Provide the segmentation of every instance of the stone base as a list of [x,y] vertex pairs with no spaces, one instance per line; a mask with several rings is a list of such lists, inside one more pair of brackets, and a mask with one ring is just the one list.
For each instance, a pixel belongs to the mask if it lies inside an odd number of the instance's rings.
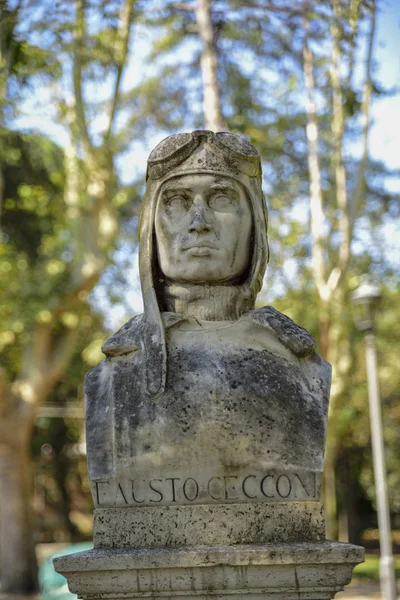
[[327,542],[201,547],[118,549],[97,549],[54,559],[55,570],[67,578],[70,590],[85,600],[103,600],[151,598],[162,600],[213,600],[239,600],[243,595],[248,600],[329,600],[350,581],[354,566],[363,561],[364,549],[347,543]]
[[306,543],[325,540],[325,523],[323,505],[319,502],[298,502],[252,503],[179,506],[114,508],[96,509],[94,513],[94,548],[125,548],[179,546],[232,546],[238,544],[283,543],[294,542],[300,539]]

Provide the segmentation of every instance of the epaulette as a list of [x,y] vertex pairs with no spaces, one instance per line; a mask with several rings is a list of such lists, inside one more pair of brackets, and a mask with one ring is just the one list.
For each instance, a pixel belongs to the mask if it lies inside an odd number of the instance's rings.
[[131,319],[121,327],[121,329],[114,334],[107,340],[103,344],[101,348],[102,352],[108,357],[111,357],[123,355],[139,350],[141,347],[141,335],[143,315],[137,315]]
[[[141,341],[143,336],[143,327],[145,327],[145,322],[142,315],[137,315],[129,320],[119,330],[103,343],[102,348],[102,352],[108,357],[112,357],[125,355],[138,350],[142,347]],[[162,314],[165,329],[172,327],[184,319],[182,315],[177,313],[169,313],[167,312]]]
[[265,306],[265,307],[251,311],[248,316],[255,322],[264,326],[270,327],[274,332],[281,343],[295,355],[299,357],[307,356],[315,351],[316,345],[314,338],[302,327],[298,325],[288,317],[275,309],[271,306]]

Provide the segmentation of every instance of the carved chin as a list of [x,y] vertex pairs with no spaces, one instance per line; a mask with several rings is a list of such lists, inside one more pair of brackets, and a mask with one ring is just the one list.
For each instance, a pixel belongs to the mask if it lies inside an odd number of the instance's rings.
[[206,251],[210,252],[210,249],[200,248],[197,250],[191,249],[191,256],[187,256],[187,260],[183,263],[172,265],[170,264],[161,269],[163,273],[171,282],[198,285],[198,284],[207,285],[224,284],[237,281],[243,274],[246,270],[246,264],[232,265],[227,264],[227,260],[213,260],[211,256]]

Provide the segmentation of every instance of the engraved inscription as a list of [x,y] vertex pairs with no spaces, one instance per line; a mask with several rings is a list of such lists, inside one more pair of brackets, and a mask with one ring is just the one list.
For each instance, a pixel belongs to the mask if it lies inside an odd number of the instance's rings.
[[314,500],[319,499],[320,483],[320,475],[313,472],[281,472],[271,471],[266,473],[229,475],[194,476],[166,477],[159,476],[151,479],[122,477],[115,480],[106,480],[96,481],[92,483],[97,506],[101,507],[110,506],[149,506],[171,504],[179,504],[263,502]]

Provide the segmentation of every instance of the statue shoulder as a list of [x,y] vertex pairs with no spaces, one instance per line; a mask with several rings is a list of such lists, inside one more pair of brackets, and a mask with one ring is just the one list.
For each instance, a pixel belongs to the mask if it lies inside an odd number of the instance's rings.
[[300,358],[313,354],[315,352],[316,344],[314,338],[302,327],[298,325],[291,319],[271,306],[266,306],[259,309],[256,309],[247,314],[253,321],[258,324],[272,329],[275,334],[281,343],[295,355]]
[[[125,355],[142,349],[142,341],[149,333],[149,324],[145,321],[143,313],[132,318],[126,323],[119,330],[103,343],[102,348],[102,352],[109,358]],[[162,317],[165,329],[167,329],[184,320],[182,314],[170,313],[162,313]]]
[[138,350],[141,348],[141,341],[143,325],[143,315],[137,315],[124,324],[120,329],[102,344],[102,352],[109,358],[117,356],[125,355]]

